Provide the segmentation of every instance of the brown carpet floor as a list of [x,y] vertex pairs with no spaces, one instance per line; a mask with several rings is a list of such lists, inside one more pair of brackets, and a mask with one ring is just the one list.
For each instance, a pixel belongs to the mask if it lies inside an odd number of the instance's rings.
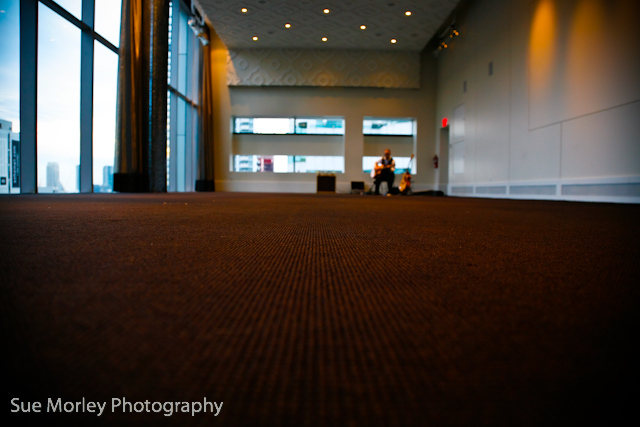
[[[13,414],[9,398],[4,398],[6,425],[24,425],[28,420],[48,425],[364,426],[584,425],[587,420],[607,425],[633,425],[638,420],[637,403],[640,284],[640,205],[626,205],[452,198],[242,194],[216,194],[0,196],[0,313],[4,395],[24,402],[53,400],[108,402],[105,414]],[[220,414],[111,413],[111,398],[123,398],[133,402],[224,401]]]

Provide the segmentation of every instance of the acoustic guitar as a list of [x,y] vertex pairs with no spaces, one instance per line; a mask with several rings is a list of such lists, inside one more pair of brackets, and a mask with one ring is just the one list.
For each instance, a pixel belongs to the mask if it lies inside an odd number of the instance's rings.
[[370,178],[374,178],[381,174],[384,169],[388,169],[391,168],[392,165],[388,165],[384,166],[385,165],[380,165],[376,164],[374,168],[371,172],[370,176],[372,177]]
[[402,177],[401,183],[400,184],[398,188],[401,194],[410,191],[411,189],[411,175],[410,173],[412,162],[414,158],[414,154],[412,154],[410,160],[409,164]]

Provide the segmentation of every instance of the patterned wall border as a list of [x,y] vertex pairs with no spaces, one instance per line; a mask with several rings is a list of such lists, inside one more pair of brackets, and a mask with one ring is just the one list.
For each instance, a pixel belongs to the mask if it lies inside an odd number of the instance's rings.
[[417,89],[420,85],[420,52],[400,52],[353,50],[271,49],[231,49],[227,63],[227,82],[229,86],[311,86],[334,87],[367,87]]

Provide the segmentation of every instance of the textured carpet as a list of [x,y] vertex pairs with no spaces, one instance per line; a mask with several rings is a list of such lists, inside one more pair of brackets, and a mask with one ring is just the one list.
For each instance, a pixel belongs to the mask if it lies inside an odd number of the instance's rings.
[[[14,414],[8,398],[4,398],[6,425],[23,425],[27,421],[64,425],[356,426],[582,425],[587,420],[616,426],[626,416],[638,417],[633,389],[637,390],[640,289],[640,205],[625,205],[451,198],[240,194],[16,196],[0,198],[0,319],[2,323],[3,388],[6,395],[24,402],[53,400],[108,402],[104,415],[68,413]],[[110,412],[112,397],[134,402],[224,401],[220,415]]]

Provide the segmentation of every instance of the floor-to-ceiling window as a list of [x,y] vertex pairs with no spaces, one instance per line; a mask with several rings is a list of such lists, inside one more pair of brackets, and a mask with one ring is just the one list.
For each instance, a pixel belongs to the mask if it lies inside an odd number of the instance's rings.
[[[118,66],[119,58],[117,52],[108,47],[99,40],[94,40],[93,137],[93,192],[111,192],[113,188],[114,159],[116,126],[116,114]],[[120,31],[121,0],[95,0],[95,31],[115,47],[119,47]]]
[[199,68],[201,44],[190,27],[191,13],[184,5],[182,1],[176,1],[171,2],[169,37],[168,88],[168,107],[167,172],[167,185],[168,191],[194,191],[197,169],[197,165],[198,115]]
[[[37,172],[39,193],[74,193],[80,190],[80,69],[81,30],[44,4],[40,3],[38,13],[38,33],[37,136]],[[75,10],[76,2],[66,1],[74,7],[69,11]]]
[[19,38],[20,2],[15,0],[0,0],[0,130],[0,194],[19,193],[20,189],[19,159],[20,139],[20,94],[19,90],[20,84],[20,43]]
[[[26,106],[36,112],[37,145],[35,149],[35,162],[28,161],[35,169],[37,193],[112,192],[114,155],[115,151],[116,103],[118,69],[118,49],[120,34],[121,0],[45,0],[24,2],[22,6],[33,12],[19,14],[20,1],[0,0],[0,24],[3,59],[9,59],[0,69],[3,74],[0,83],[0,121],[11,123],[14,142],[10,141],[8,149],[13,151],[15,168],[14,179],[19,181],[20,149],[20,90],[20,80],[33,81],[36,88],[34,102]],[[33,45],[27,40],[21,49],[20,30],[33,27],[37,36]],[[20,62],[25,63],[25,58],[35,65],[32,69],[20,69]]]

